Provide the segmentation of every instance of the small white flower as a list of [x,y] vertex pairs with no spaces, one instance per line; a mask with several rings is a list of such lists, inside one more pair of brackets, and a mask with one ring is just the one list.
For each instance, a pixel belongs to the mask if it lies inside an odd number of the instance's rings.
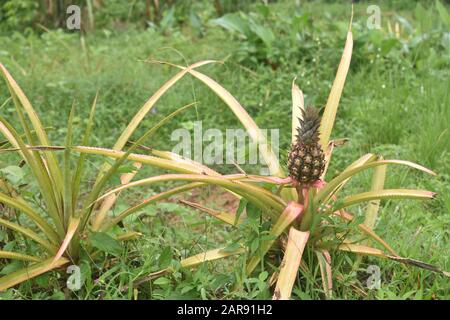
[[386,88],[385,84],[383,84],[382,87],[384,90]]

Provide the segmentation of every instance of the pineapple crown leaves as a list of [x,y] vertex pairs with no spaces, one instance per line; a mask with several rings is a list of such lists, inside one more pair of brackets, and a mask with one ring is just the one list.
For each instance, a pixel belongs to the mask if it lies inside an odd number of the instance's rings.
[[299,119],[300,125],[297,129],[297,141],[307,144],[319,141],[319,132],[320,120],[319,110],[313,107],[309,106],[302,110],[302,118],[304,119]]

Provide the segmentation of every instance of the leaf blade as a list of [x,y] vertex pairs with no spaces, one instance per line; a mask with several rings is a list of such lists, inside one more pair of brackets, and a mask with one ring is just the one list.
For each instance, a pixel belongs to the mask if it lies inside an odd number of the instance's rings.
[[347,75],[350,65],[353,47],[353,37],[351,29],[351,20],[350,22],[349,29],[341,60],[328,98],[323,116],[321,122],[319,131],[320,133],[320,142],[323,150],[326,150],[326,148],[330,139],[331,133],[334,123],[339,103],[342,93]]
[[259,252],[252,257],[247,264],[246,271],[248,275],[252,273],[254,269],[270,248],[273,244],[275,240],[274,239],[278,238],[285,229],[294,222],[294,220],[303,214],[304,207],[300,204],[295,202],[290,202],[286,207],[276,222],[272,227],[269,234],[274,240],[267,240],[262,243]]
[[53,264],[53,258],[51,258],[46,260],[32,265],[32,266],[21,269],[5,276],[0,278],[0,291],[2,291],[12,287],[22,282],[26,281],[42,274],[49,271],[60,267],[70,262],[65,258],[61,258]]
[[302,111],[304,108],[304,97],[302,92],[299,88],[295,83],[295,78],[292,83],[291,93],[292,95],[292,124],[291,141],[293,145],[296,141],[297,130],[300,126],[300,121],[298,120],[302,119]]
[[308,231],[305,232],[297,230],[293,227],[291,227],[289,232],[287,245],[286,248],[285,253],[273,297],[273,300],[289,300],[291,295],[292,289],[297,275],[304,249],[306,245],[310,235]]
[[432,199],[435,197],[435,193],[425,190],[403,189],[382,189],[384,190],[366,192],[346,197],[342,203],[337,206],[336,210],[338,210],[358,203],[363,202],[374,200],[385,199]]

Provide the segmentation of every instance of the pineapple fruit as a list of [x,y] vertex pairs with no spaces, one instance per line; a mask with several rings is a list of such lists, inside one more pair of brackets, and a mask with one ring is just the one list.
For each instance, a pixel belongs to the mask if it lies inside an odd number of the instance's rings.
[[317,109],[313,107],[308,107],[302,111],[302,115],[303,119],[300,119],[300,125],[297,131],[296,142],[291,145],[291,149],[288,156],[288,161],[287,161],[289,173],[292,179],[301,184],[312,184],[319,179],[324,169],[325,165],[324,153],[319,143],[319,135],[320,117]]

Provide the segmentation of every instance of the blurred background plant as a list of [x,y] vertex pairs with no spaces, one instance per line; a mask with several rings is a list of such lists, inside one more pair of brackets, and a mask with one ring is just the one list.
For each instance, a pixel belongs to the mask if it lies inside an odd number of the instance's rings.
[[[274,69],[281,65],[303,62],[309,63],[319,54],[339,56],[333,49],[343,38],[334,36],[333,31],[344,31],[346,26],[338,19],[334,19],[332,10],[323,12],[322,18],[327,18],[327,24],[317,23],[317,12],[301,5],[300,1],[295,2],[287,9],[277,3],[271,4],[267,1],[243,1],[225,0],[192,2],[172,0],[136,0],[129,2],[117,0],[106,1],[96,0],[59,1],[49,0],[23,0],[13,1],[9,0],[0,5],[0,31],[45,32],[44,28],[65,28],[65,22],[68,15],[66,10],[69,5],[78,5],[82,10],[82,29],[88,33],[97,29],[107,31],[132,28],[144,29],[154,28],[167,35],[178,29],[186,28],[193,29],[193,36],[202,36],[204,29],[213,26],[219,26],[225,29],[239,41],[240,45],[234,54],[236,60],[254,68],[261,63],[268,64]],[[406,58],[411,66],[420,68],[424,65],[423,58],[432,61],[438,67],[444,67],[448,65],[450,54],[450,16],[445,6],[439,0],[417,3],[406,16],[391,10],[384,11],[380,29],[368,29],[364,20],[356,21],[354,26],[356,54],[354,64],[358,65],[380,59],[386,63],[393,59]],[[410,6],[405,3],[398,3],[397,7]],[[439,19],[432,19],[436,14]],[[413,26],[410,20],[415,20]]]

